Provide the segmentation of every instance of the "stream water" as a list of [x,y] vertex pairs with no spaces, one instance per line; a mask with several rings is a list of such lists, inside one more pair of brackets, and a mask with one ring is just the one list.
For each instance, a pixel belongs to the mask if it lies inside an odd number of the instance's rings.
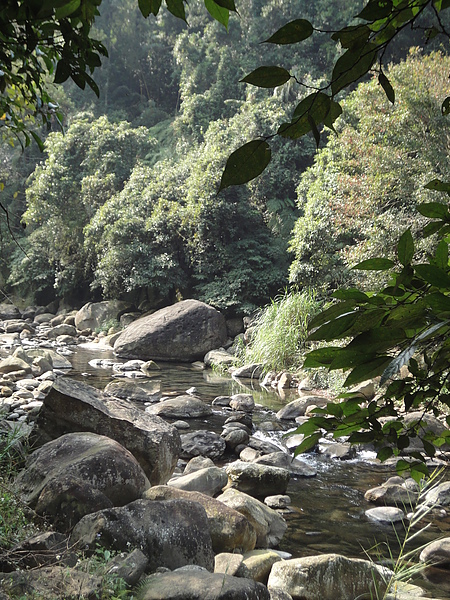
[[[381,545],[382,555],[388,557],[390,549],[395,556],[398,548],[398,540],[404,532],[402,525],[395,527],[374,522],[365,517],[365,511],[375,506],[365,501],[364,496],[365,491],[380,484],[395,473],[374,461],[371,453],[361,453],[357,459],[342,461],[323,457],[318,454],[308,454],[301,458],[317,469],[317,477],[292,479],[287,492],[292,501],[289,511],[284,514],[288,524],[288,529],[280,545],[280,549],[291,553],[294,557],[333,552],[353,557],[367,558],[366,553],[377,544]],[[160,363],[161,370],[154,377],[159,381],[163,395],[181,394],[191,387],[196,387],[200,399],[210,403],[216,396],[234,394],[240,392],[252,393],[257,404],[253,417],[256,424],[268,419],[282,406],[298,396],[297,392],[283,399],[277,394],[261,388],[255,383],[250,387],[229,377],[219,376],[209,370],[201,370],[189,364]],[[78,347],[70,359],[74,369],[68,374],[102,390],[114,375],[112,369],[100,369],[90,366],[89,360],[110,358],[121,363],[112,353]],[[450,599],[450,571],[434,570],[419,574],[416,583],[427,589],[434,598]],[[450,536],[450,518],[448,513],[434,519],[426,532],[418,536],[414,541],[417,546],[444,536]],[[191,429],[207,429],[219,432],[226,416],[218,409],[211,419],[191,422]],[[270,433],[270,441],[281,440],[283,432]],[[448,470],[444,478],[450,479]]]

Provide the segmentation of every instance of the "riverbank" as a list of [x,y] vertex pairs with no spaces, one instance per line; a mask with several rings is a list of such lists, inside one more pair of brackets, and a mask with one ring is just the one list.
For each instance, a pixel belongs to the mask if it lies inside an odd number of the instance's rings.
[[[336,550],[346,554],[347,541],[352,537],[349,533],[352,529],[351,524],[364,519],[365,505],[363,495],[365,490],[361,490],[360,473],[351,473],[351,464],[356,464],[355,456],[349,463],[336,458],[327,457],[323,452],[321,467],[317,469],[316,455],[306,461],[311,467],[311,461],[316,468],[317,475],[313,477],[291,477],[286,491],[292,502],[288,508],[276,509],[287,523],[287,530],[291,532],[291,540],[297,541],[299,552],[305,556],[322,556],[329,552],[330,541],[334,539]],[[249,412],[236,410],[224,401],[213,404],[210,394],[205,392],[200,385],[191,385],[192,379],[186,379],[186,385],[176,384],[173,389],[169,389],[164,380],[169,380],[171,375],[164,375],[159,370],[150,378],[150,382],[160,381],[159,393],[156,398],[147,397],[140,407],[145,410],[149,406],[160,405],[165,396],[181,396],[192,387],[197,387],[197,391],[193,395],[197,397],[203,405],[213,407],[211,416],[191,417],[177,415],[176,419],[172,417],[166,417],[167,422],[172,423],[176,420],[184,420],[189,428],[179,430],[180,433],[211,429],[210,422],[215,421],[213,429],[217,429],[216,435],[220,438],[226,420],[232,416],[236,417],[237,413],[244,412],[244,416],[251,417],[250,437],[261,442],[257,452],[261,452],[262,442],[268,444],[270,439],[282,445],[282,432],[274,427],[269,431],[267,423],[280,424],[273,409],[258,406],[258,401]],[[50,344],[49,350],[56,347],[63,353],[68,353],[63,357],[69,361],[73,356],[78,354],[78,350],[72,354],[67,354],[74,351],[77,344],[61,345],[57,347],[56,342],[43,341],[43,336],[38,335],[44,328],[37,328],[37,335],[26,337],[30,343],[35,341],[39,344]],[[337,507],[334,516],[330,519],[326,517],[323,507],[326,500],[334,502],[336,490],[341,490],[347,502],[342,504],[342,508]],[[319,492],[313,497],[317,499],[316,510],[319,514],[315,522],[307,518],[306,501],[312,494],[313,489]],[[222,470],[226,464],[233,463],[237,458],[241,458],[241,452],[237,453],[233,451],[223,454],[214,461]],[[138,387],[140,380],[145,381],[145,374],[140,378],[129,374],[138,372],[134,370],[125,371],[121,370],[114,372],[123,376],[113,378],[117,380],[126,380]],[[199,365],[179,365],[172,370],[172,377],[175,371],[203,376],[204,372]],[[101,367],[93,367],[91,372],[86,375],[87,371],[81,370],[76,376],[91,383],[96,371],[103,374],[109,370]],[[183,475],[189,461],[185,456],[179,462],[175,471],[175,475]],[[385,536],[387,530],[392,528],[391,524],[375,526],[372,531]],[[33,415],[26,412],[18,415],[16,422],[31,422]],[[323,476],[330,470],[336,470],[336,478],[333,484]],[[124,364],[125,360],[121,361],[111,357],[111,363],[109,368],[112,374],[114,364]],[[240,390],[255,399],[250,391],[253,384],[249,383],[250,389],[246,390],[243,384],[239,384]],[[294,485],[300,483],[299,488],[308,493],[292,492]],[[286,533],[276,544],[285,552],[283,543]],[[230,397],[238,394],[215,394],[215,398],[222,396]],[[31,344],[18,343],[16,350],[20,345],[22,350]],[[7,348],[3,346],[5,353],[11,353],[13,346]],[[24,378],[30,382],[35,378],[30,374]],[[99,362],[105,359],[103,351],[98,358]],[[286,561],[286,554],[279,557]],[[445,518],[441,516],[441,523],[445,523]],[[19,390],[13,390],[11,397]],[[265,428],[260,427],[262,423],[266,423]],[[274,452],[267,452],[266,448],[265,456]],[[86,343],[86,339],[82,339],[81,343]],[[207,382],[207,386],[216,386]],[[22,398],[24,407],[26,398]],[[244,401],[241,397],[241,409]],[[322,526],[320,515],[322,510]],[[320,496],[321,504],[317,503]],[[314,505],[314,500],[309,500]],[[39,385],[32,389],[38,389]],[[242,426],[237,428],[243,430]]]

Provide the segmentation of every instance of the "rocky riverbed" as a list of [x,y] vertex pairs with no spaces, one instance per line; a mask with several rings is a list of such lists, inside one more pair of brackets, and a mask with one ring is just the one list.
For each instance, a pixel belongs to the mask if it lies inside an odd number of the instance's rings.
[[[339,546],[331,554],[323,543],[310,544],[295,553],[282,548],[290,529],[318,542],[321,532],[297,526],[301,502],[296,501],[297,489],[312,489],[321,478],[314,461],[292,459],[289,440],[282,437],[311,406],[327,400],[309,392],[274,411],[261,412],[251,390],[219,395],[210,401],[196,389],[166,390],[161,383],[160,372],[147,349],[130,360],[104,357],[101,349],[117,343],[116,336],[101,339],[91,331],[109,318],[103,302],[95,318],[79,312],[55,314],[40,308],[20,313],[15,307],[2,305],[0,347],[2,430],[29,437],[36,448],[14,484],[18,494],[37,513],[44,516],[52,529],[3,553],[1,583],[5,598],[34,593],[45,598],[99,597],[102,581],[86,576],[74,551],[95,552],[99,546],[118,553],[111,569],[133,587],[140,582],[139,598],[355,598],[369,593],[375,577],[382,589],[389,574],[385,566],[341,554]],[[376,524],[381,538],[394,521],[407,522],[407,514],[418,493],[413,481],[387,476],[383,485],[367,491],[365,502],[374,504],[364,517]],[[433,576],[441,578],[439,598],[450,597],[446,567],[450,562],[449,540],[446,536],[450,485],[444,482],[427,500],[432,524],[439,523],[444,539],[430,546],[422,558],[437,564]],[[174,326],[184,347],[196,329],[195,350],[189,349],[188,360],[197,360],[220,342],[232,346],[225,338],[226,324],[208,308],[203,322],[195,304],[195,316],[190,313],[183,331],[184,309],[175,311],[183,316]],[[102,391],[68,375],[75,348],[81,345],[98,348],[98,357],[91,360],[91,370],[112,371],[114,378]],[[354,448],[322,441],[320,450],[323,463],[342,472],[343,460],[355,459]],[[409,597],[422,591],[411,587],[395,597]],[[145,324],[146,337],[155,324]],[[194,368],[204,369],[202,360]],[[31,563],[19,561],[26,555]],[[337,523],[346,522],[336,514]],[[115,349],[124,347],[123,339]]]

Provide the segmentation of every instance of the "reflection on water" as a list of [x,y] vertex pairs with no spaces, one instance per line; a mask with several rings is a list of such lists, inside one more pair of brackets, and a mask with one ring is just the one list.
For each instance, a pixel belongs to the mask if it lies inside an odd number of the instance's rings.
[[[398,537],[402,537],[402,526],[398,524],[396,532],[391,525],[384,525],[368,520],[364,511],[375,506],[363,500],[365,491],[381,483],[394,474],[385,467],[369,461],[360,460],[342,461],[326,459],[312,453],[301,458],[317,469],[317,477],[292,479],[287,492],[293,501],[290,510],[284,515],[288,523],[288,529],[279,548],[289,552],[295,557],[332,552],[354,557],[367,558],[366,553],[377,544],[385,543],[385,556],[389,556],[389,547],[395,556],[398,549]],[[263,389],[256,383],[240,382],[207,370],[196,368],[189,364],[159,363],[161,370],[155,373],[155,378],[161,381],[162,394],[183,393],[191,387],[197,388],[198,394],[204,401],[211,402],[216,396],[240,393],[252,393],[257,405],[254,415],[254,422],[259,423],[270,418],[280,408],[297,395],[282,400],[276,393]],[[99,388],[104,388],[114,375],[113,369],[95,369],[88,364],[90,360],[111,358],[118,362],[126,362],[115,358],[112,352],[102,352],[78,348],[70,358],[74,369],[69,375]],[[436,570],[429,575],[434,583],[427,582],[419,575],[418,584],[429,589],[435,598],[450,599],[450,589],[448,571]],[[416,547],[440,537],[450,535],[450,520],[448,516],[434,521],[432,526],[415,540]],[[220,410],[216,410],[212,418],[195,423],[195,427],[219,431],[226,415]],[[271,441],[282,443],[282,432],[258,433],[260,437],[268,436]]]

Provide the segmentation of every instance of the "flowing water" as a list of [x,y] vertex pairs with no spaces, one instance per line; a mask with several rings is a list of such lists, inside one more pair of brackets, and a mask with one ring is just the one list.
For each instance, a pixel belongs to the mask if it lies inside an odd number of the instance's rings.
[[[375,463],[370,453],[361,453],[357,459],[344,461],[322,457],[317,454],[309,454],[301,457],[317,470],[317,477],[291,479],[287,493],[292,499],[291,509],[284,514],[288,524],[288,529],[280,545],[280,549],[289,552],[295,557],[324,553],[338,553],[354,557],[367,558],[366,553],[377,544],[381,546],[383,556],[389,557],[389,548],[395,555],[404,530],[401,525],[393,526],[373,522],[365,516],[365,511],[375,506],[363,500],[365,491],[380,484],[394,473],[386,467]],[[263,389],[255,383],[249,386],[227,377],[194,367],[190,364],[160,363],[161,370],[156,372],[154,379],[159,381],[163,395],[180,394],[195,386],[199,397],[206,402],[211,402],[216,396],[233,394],[241,392],[252,393],[257,406],[253,416],[256,424],[270,419],[279,408],[298,396],[297,392],[282,399],[275,393]],[[68,375],[100,388],[104,388],[114,375],[113,369],[95,369],[88,362],[94,359],[112,359],[116,362],[122,362],[111,353],[79,347],[70,358],[74,369]],[[450,571],[429,570],[426,577],[423,573],[417,578],[417,584],[428,589],[434,598],[450,599]],[[429,529],[415,540],[417,546],[438,538],[450,536],[450,518],[448,513],[434,519]],[[191,423],[191,429],[209,429],[219,432],[227,415],[221,410],[215,410],[212,418]],[[270,433],[270,441],[281,441],[282,432]],[[269,436],[260,432],[259,436]],[[448,471],[445,479],[450,478]]]

